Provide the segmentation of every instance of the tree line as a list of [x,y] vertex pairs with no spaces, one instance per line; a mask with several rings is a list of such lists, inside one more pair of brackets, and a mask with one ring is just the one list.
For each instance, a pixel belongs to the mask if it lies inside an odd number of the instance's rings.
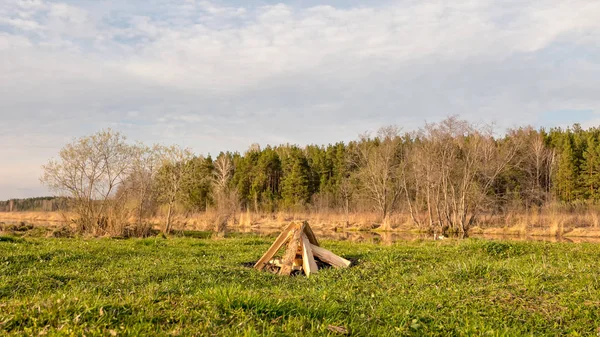
[[215,211],[215,231],[220,232],[238,211],[269,213],[279,211],[352,213],[377,211],[383,229],[391,229],[390,216],[398,212],[407,213],[416,227],[441,233],[466,233],[485,214],[503,214],[508,211],[543,207],[551,203],[578,203],[595,202],[600,199],[600,128],[584,129],[577,125],[567,128],[537,129],[525,127],[508,130],[498,137],[490,125],[477,125],[454,116],[437,123],[428,123],[417,131],[405,132],[394,126],[383,127],[374,134],[366,133],[347,143],[299,146],[290,144],[261,147],[254,143],[245,153],[223,152],[215,157],[198,155],[177,146],[130,144],[121,133],[108,130],[77,140],[61,149],[59,157],[46,164],[41,181],[59,195],[68,197],[70,206],[79,216],[78,221],[81,231],[134,231],[136,235],[144,235],[151,226],[147,220],[161,210],[164,215],[163,231],[171,232],[173,212],[183,209],[188,212]]
[[0,201],[0,212],[14,212],[33,211],[37,211],[48,212],[57,211],[65,207],[67,203],[63,198],[59,198],[49,196],[45,197],[41,197],[18,199],[12,199],[4,201]]

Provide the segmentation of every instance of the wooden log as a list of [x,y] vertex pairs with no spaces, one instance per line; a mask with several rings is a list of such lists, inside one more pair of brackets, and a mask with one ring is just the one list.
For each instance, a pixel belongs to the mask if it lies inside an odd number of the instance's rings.
[[303,264],[302,266],[305,273],[308,278],[312,274],[316,274],[318,271],[318,267],[315,262],[313,253],[312,252],[311,244],[309,239],[304,232],[302,235],[302,244],[303,256],[302,260]]
[[281,259],[277,258],[275,259],[273,259],[268,262],[268,263],[273,265],[277,267],[281,267],[282,263],[281,264]]
[[[269,261],[269,264],[271,264],[276,267],[281,268],[282,266],[282,260],[280,259],[274,259]],[[301,270],[303,269],[302,265],[296,265],[296,263],[294,263],[293,270]]]
[[308,222],[306,221],[304,221],[305,228],[304,226],[304,232],[309,240],[311,244],[315,245],[316,246],[320,246],[317,239]]
[[311,244],[312,251],[314,256],[318,258],[322,261],[331,265],[336,268],[345,268],[350,266],[351,262],[345,259],[338,256],[330,251],[320,247]]
[[284,229],[264,255],[258,260],[254,267],[259,270],[263,270],[268,262],[289,239],[290,234],[292,229],[298,225],[292,222],[286,229]]
[[294,260],[296,256],[297,251],[301,241],[301,237],[304,228],[304,224],[302,224],[298,227],[297,225],[293,231],[293,235],[291,239],[288,244],[288,247],[282,261],[282,266],[279,273],[281,275],[290,275],[293,268]]

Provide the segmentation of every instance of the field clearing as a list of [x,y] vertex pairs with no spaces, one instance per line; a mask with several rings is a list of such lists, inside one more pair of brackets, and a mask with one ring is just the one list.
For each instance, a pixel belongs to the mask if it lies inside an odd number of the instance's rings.
[[440,335],[597,335],[600,327],[600,246],[592,244],[460,240],[402,242],[389,246],[360,243],[325,241],[322,246],[354,261],[357,265],[343,270],[327,269],[312,277],[283,277],[253,270],[246,266],[260,257],[273,240],[249,235],[237,235],[231,238],[216,240],[198,238],[98,239],[56,239],[0,237],[0,332],[10,335],[123,335],[217,335],[221,336],[286,335],[339,335],[345,331],[357,336]]

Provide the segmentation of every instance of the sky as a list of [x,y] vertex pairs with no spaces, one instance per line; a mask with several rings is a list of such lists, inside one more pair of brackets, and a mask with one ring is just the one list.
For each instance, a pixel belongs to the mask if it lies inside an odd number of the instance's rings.
[[600,0],[464,0],[334,1],[300,0],[283,2],[254,0],[208,1],[184,0],[0,0],[0,200],[50,194],[39,182],[41,166],[58,153],[63,144],[106,128],[121,131],[132,141],[180,145],[204,155],[225,150],[245,151],[251,144],[311,143],[322,144],[355,139],[360,133],[393,124],[410,131],[453,114],[477,123],[495,123],[500,130],[517,126],[566,126],[576,122],[588,127],[600,124]]

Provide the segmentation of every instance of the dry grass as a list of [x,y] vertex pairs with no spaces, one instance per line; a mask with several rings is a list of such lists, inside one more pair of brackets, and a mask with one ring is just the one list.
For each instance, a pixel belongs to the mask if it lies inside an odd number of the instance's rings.
[[[578,210],[562,210],[556,207],[527,212],[519,211],[511,212],[504,215],[483,216],[470,233],[476,234],[509,235],[591,237],[600,237],[600,212],[590,207]],[[292,221],[308,220],[312,227],[319,230],[330,230],[353,231],[375,230],[380,227],[381,220],[378,214],[365,212],[348,214],[332,212],[294,212],[258,213],[243,211],[235,214],[228,222],[228,227],[237,229],[250,231],[254,228],[278,228]],[[175,228],[181,230],[212,230],[218,213],[212,209],[206,212],[186,214],[181,211],[173,218]],[[14,221],[58,223],[67,221],[75,215],[56,212],[0,212],[0,221]],[[419,229],[411,220],[409,214],[396,214],[391,217],[393,231],[414,231]],[[157,216],[147,220],[152,224],[159,225],[164,222],[164,217],[159,210]],[[136,221],[132,217],[131,222]]]
[[74,218],[74,214],[58,212],[0,212],[0,220],[5,221],[15,221],[38,222],[69,222],[70,219]]
[[[579,211],[567,211],[558,209],[548,209],[539,211],[525,212],[512,212],[505,215],[490,216],[482,219],[472,230],[473,234],[523,235],[538,236],[600,237],[600,214],[591,209]],[[378,229],[381,222],[380,217],[374,213],[352,213],[347,216],[342,213],[327,212],[319,213],[281,212],[273,214],[267,213],[241,212],[228,225],[239,230],[250,230],[254,228],[279,228],[290,221],[307,220],[315,230],[339,230],[350,231],[373,230]],[[195,230],[210,230],[215,214],[209,212],[176,217],[177,228]],[[418,230],[417,226],[413,224],[408,214],[396,214],[392,217],[393,231],[411,231]]]
[[505,215],[498,215],[487,218],[485,222],[481,224],[476,228],[476,232],[490,234],[545,236],[600,236],[600,217],[599,212],[592,207],[582,209],[568,210],[555,206],[544,209],[525,212],[512,212]]

